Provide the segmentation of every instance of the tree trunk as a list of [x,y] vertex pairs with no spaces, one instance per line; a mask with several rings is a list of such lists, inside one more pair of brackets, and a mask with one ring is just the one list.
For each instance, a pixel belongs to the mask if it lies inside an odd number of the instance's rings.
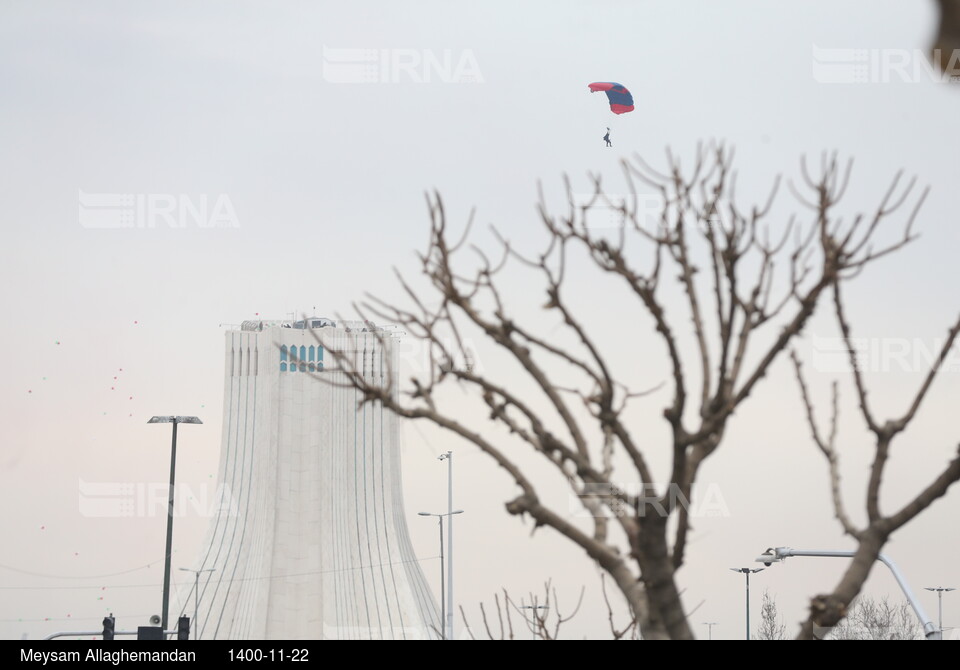
[[646,515],[640,518],[640,531],[637,538],[637,559],[641,569],[641,577],[644,584],[651,616],[655,616],[659,619],[669,638],[676,640],[689,640],[694,638],[684,613],[679,591],[674,580],[675,573],[667,545],[667,517],[647,505],[645,511]]
[[849,605],[859,593],[875,564],[888,535],[873,526],[863,533],[855,555],[839,583],[832,593],[818,595],[811,600],[809,617],[804,623],[797,638],[802,640],[823,639],[836,624],[847,615]]

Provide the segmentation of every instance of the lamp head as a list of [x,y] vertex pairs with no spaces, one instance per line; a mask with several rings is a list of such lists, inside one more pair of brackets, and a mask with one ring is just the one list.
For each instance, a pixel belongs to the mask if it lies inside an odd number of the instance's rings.
[[767,567],[769,567],[776,562],[782,562],[783,559],[775,548],[768,548],[765,552],[755,559],[755,562],[762,563]]
[[155,416],[148,420],[149,424],[158,423],[181,423],[202,424],[202,421],[198,417],[192,416]]

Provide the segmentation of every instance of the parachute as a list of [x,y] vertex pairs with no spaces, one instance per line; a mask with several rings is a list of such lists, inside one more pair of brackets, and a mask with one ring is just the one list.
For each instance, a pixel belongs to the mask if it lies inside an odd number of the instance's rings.
[[634,110],[634,103],[632,95],[623,85],[613,82],[595,82],[588,85],[592,93],[593,92],[601,91],[606,92],[610,106],[611,111],[615,114],[623,114]]

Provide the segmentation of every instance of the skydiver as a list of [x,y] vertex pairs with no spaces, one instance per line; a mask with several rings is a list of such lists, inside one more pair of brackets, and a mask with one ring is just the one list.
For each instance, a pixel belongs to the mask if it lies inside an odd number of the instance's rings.
[[610,140],[610,129],[611,128],[607,127],[607,132],[603,138],[606,143],[607,148],[608,147],[612,147],[612,144]]

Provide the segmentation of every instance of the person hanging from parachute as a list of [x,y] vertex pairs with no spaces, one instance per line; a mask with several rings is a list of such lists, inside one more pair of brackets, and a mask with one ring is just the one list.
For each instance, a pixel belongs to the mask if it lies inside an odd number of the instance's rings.
[[[611,111],[618,115],[634,111],[634,102],[633,97],[629,90],[621,84],[613,82],[595,82],[588,85],[589,89],[593,93],[600,91],[606,92]],[[610,128],[607,126],[607,134],[603,137],[607,147],[612,147],[610,136]]]

